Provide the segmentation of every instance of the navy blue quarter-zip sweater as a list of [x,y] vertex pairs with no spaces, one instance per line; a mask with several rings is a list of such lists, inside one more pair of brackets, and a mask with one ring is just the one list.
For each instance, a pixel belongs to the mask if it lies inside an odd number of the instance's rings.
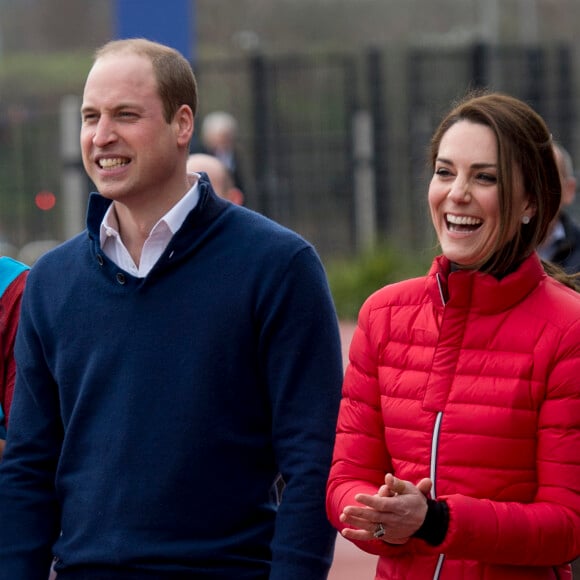
[[[256,213],[218,199],[204,174],[199,183],[201,198],[148,276],[140,280],[119,269],[99,248],[99,226],[110,201],[94,193],[90,200],[86,231],[44,256],[32,269],[24,297],[16,350],[18,374],[5,459],[0,469],[0,580],[45,580],[53,553],[60,580],[158,578],[312,580],[327,578],[335,536],[324,513],[325,485],[331,458],[342,377],[338,324],[323,269],[313,247],[297,235]],[[282,503],[277,509],[270,488],[279,471],[286,482]]]

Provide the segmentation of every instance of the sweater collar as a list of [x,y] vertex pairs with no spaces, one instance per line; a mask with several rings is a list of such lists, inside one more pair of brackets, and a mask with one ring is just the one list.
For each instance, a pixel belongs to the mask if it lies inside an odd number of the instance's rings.
[[[174,234],[163,254],[156,264],[153,269],[160,271],[166,267],[179,262],[194,252],[203,238],[203,233],[212,222],[229,207],[233,207],[231,203],[217,196],[211,185],[207,173],[200,173],[200,178],[198,182],[199,199],[197,205],[189,212],[179,230]],[[100,227],[104,216],[112,201],[95,192],[90,195],[87,213],[87,230],[93,251],[102,264],[105,259],[100,244]],[[115,274],[118,268],[110,266],[107,270],[111,268],[111,275]]]
[[[198,227],[203,226],[212,221],[227,207],[228,203],[216,195],[206,173],[200,172],[200,177],[198,182],[199,200],[196,205],[189,213],[179,230],[185,230],[184,226],[191,227]],[[101,223],[112,201],[97,192],[90,193],[88,206],[86,223],[89,236],[93,239],[99,240]]]

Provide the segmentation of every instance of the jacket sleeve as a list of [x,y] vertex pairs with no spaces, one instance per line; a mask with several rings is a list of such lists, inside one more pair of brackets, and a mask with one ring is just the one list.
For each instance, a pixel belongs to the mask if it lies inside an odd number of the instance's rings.
[[58,399],[54,382],[44,360],[44,354],[34,330],[27,301],[28,286],[24,293],[22,309],[15,347],[17,367],[16,385],[4,458],[0,466],[0,580],[12,580],[19,578],[33,580],[43,580],[47,578],[52,557],[51,548],[60,531],[57,503],[54,490],[56,467],[62,439],[62,425],[58,417]]
[[[372,309],[368,300],[361,309],[356,330],[351,341],[349,360],[344,379],[337,429],[334,453],[327,489],[327,514],[333,525],[340,531],[346,526],[338,520],[345,506],[359,504],[354,498],[357,493],[375,494],[384,481],[385,474],[393,471],[391,461],[386,449],[384,438],[384,425],[381,412],[378,378],[378,358],[373,346]],[[365,541],[353,541],[356,545],[365,551],[374,554],[385,555],[406,550],[407,546],[390,546],[380,540]],[[410,544],[419,540],[411,540]]]
[[259,352],[270,394],[274,451],[285,485],[276,520],[276,527],[272,545],[272,567],[269,580],[322,580],[326,578],[332,561],[336,533],[327,520],[324,507],[325,489],[332,453],[343,371],[338,323],[323,267],[311,247],[299,250],[279,280],[265,285],[269,289],[263,299],[262,318]]
[[580,321],[576,321],[560,342],[545,386],[545,396],[538,415],[537,442],[537,491],[533,503],[498,502],[455,495],[444,497],[448,503],[450,520],[447,538],[437,549],[453,558],[472,559],[499,564],[551,566],[569,562],[580,554],[580,443],[580,391],[578,379],[580,368]]

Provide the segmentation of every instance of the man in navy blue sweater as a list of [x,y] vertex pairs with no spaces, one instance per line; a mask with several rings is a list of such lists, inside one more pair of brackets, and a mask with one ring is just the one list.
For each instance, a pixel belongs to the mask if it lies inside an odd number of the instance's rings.
[[[196,83],[188,62],[172,49],[139,38],[110,42],[98,51],[85,85],[82,108],[81,146],[84,166],[99,192],[90,196],[86,231],[41,257],[29,274],[16,344],[17,380],[5,455],[0,470],[0,580],[45,580],[53,557],[59,580],[229,579],[319,580],[327,577],[335,536],[324,513],[325,485],[331,458],[342,376],[338,326],[323,267],[311,245],[294,233],[256,213],[217,197],[206,175],[187,175],[186,166],[196,107]],[[286,484],[279,507],[271,489],[280,473]]]

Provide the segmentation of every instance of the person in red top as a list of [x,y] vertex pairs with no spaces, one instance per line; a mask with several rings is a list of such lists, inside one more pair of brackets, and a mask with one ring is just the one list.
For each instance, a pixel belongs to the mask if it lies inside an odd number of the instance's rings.
[[29,268],[25,265],[8,257],[0,257],[0,460],[3,453],[5,443],[6,431],[13,394],[15,378],[15,364],[13,352],[15,337],[19,318],[21,298]]
[[580,554],[580,298],[574,279],[540,259],[536,251],[560,206],[560,181],[549,130],[540,116],[523,101],[498,93],[471,94],[450,111],[432,137],[430,159],[433,170],[428,195],[431,217],[442,250],[426,276],[389,285],[377,291],[363,304],[350,348],[332,465],[327,488],[327,513],[334,527],[364,550],[378,555],[377,579],[508,580],[571,579],[570,561]]

